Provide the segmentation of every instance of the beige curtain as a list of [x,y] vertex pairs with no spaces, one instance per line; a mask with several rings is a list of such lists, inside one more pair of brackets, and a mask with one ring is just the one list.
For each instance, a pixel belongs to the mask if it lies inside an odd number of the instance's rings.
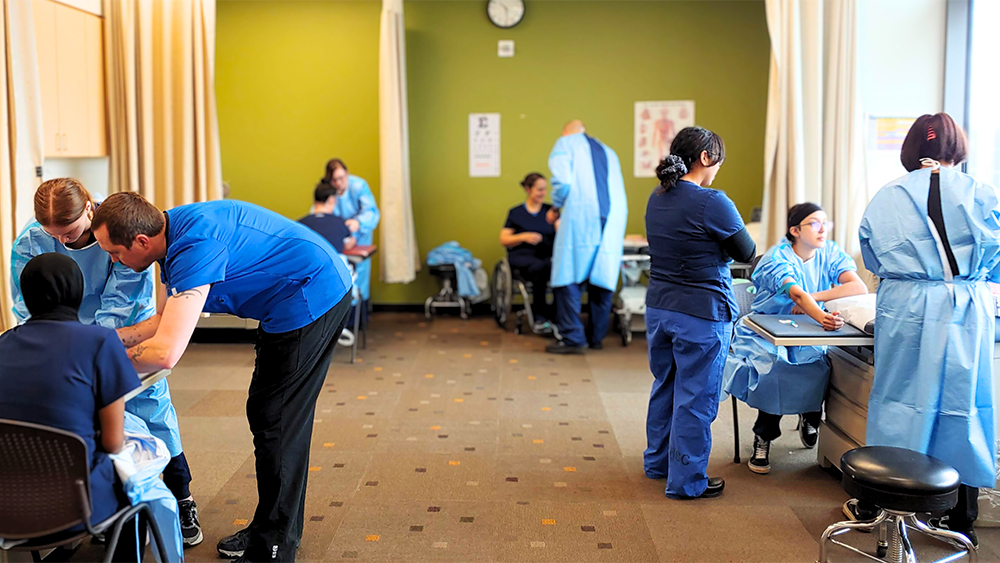
[[13,243],[21,228],[33,214],[32,206],[33,194],[39,183],[36,168],[42,167],[43,161],[40,90],[38,80],[30,2],[19,0],[0,0],[0,107],[0,332],[15,326],[12,310],[10,257]]
[[388,283],[410,283],[421,265],[416,239],[411,196],[408,131],[407,85],[405,47],[405,31],[402,0],[383,0],[380,27],[379,60],[380,209],[382,217],[380,228],[380,268],[382,281]]
[[771,55],[765,145],[765,178],[761,242],[764,247],[777,243],[785,234],[787,211],[790,206],[807,201],[822,205],[836,225],[832,239],[857,259],[860,252],[857,231],[863,211],[868,200],[864,174],[863,113],[860,103],[857,57],[857,0],[766,0],[766,13],[771,45]]
[[222,195],[221,170],[217,113],[214,88],[215,0],[104,0],[106,77],[108,100],[110,167],[110,192],[137,191],[163,209],[198,201],[220,199]]

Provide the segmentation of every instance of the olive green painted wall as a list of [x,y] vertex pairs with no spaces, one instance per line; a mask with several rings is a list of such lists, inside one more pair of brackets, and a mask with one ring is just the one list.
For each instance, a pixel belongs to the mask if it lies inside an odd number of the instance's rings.
[[[745,216],[761,199],[769,47],[763,1],[527,1],[526,19],[513,30],[497,30],[485,17],[485,0],[456,1],[412,0],[406,2],[412,186],[415,220],[421,255],[440,243],[458,239],[490,268],[502,254],[497,237],[508,209],[523,200],[518,183],[528,171],[547,173],[547,156],[565,120],[583,118],[590,133],[615,149],[621,158],[630,207],[628,232],[643,232],[645,203],[654,181],[632,177],[633,102],[641,100],[695,99],[697,123],[720,133],[726,141],[728,158],[715,184],[731,196]],[[301,214],[327,157],[339,155],[378,192],[377,101],[377,54],[379,2],[250,2],[219,1],[217,84],[225,178],[232,184],[233,197],[258,203],[294,218]],[[501,112],[502,178],[476,179],[468,178],[467,123],[469,112]],[[376,303],[418,303],[436,290],[436,282],[423,271],[413,284],[389,286],[375,282],[372,295]],[[498,39],[516,40],[516,57],[504,60],[495,56]]]

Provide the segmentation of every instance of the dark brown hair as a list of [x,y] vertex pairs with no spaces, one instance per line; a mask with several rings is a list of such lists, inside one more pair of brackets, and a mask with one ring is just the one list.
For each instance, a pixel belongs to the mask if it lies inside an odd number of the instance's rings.
[[725,144],[719,135],[701,127],[693,126],[684,128],[676,135],[671,144],[670,153],[659,164],[656,169],[656,174],[661,183],[658,189],[658,193],[662,193],[670,189],[700,161],[701,153],[706,152],[710,162],[709,166],[713,166],[725,160]]
[[333,175],[338,168],[342,168],[345,172],[349,172],[345,163],[340,158],[333,158],[327,162],[325,175],[321,181],[328,184],[332,183]]
[[546,178],[542,174],[535,172],[528,174],[521,183],[522,187],[527,190],[532,188],[536,182],[540,179],[544,180]]
[[142,234],[151,237],[156,235],[163,231],[165,224],[164,214],[139,194],[132,192],[121,192],[110,196],[102,202],[94,216],[91,227],[95,230],[102,226],[106,227],[110,241],[114,244],[130,248],[136,236]]
[[964,161],[967,155],[967,141],[965,133],[947,113],[938,113],[933,115],[926,114],[918,118],[910,128],[903,142],[901,153],[901,161],[906,171],[913,171],[921,168],[921,159],[928,158],[944,163],[956,165]]
[[44,226],[57,227],[66,227],[80,218],[85,211],[88,202],[94,207],[92,199],[89,193],[78,180],[70,178],[60,178],[47,181],[40,185],[34,196],[34,211],[36,220]]

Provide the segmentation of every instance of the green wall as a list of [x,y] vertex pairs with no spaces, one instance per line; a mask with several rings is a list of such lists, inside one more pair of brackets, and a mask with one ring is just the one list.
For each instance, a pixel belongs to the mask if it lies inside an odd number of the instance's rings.
[[[518,183],[528,171],[547,173],[547,156],[565,120],[583,118],[590,133],[615,149],[621,158],[630,205],[629,232],[644,232],[644,207],[654,181],[632,178],[633,103],[638,100],[695,99],[697,123],[721,133],[727,144],[727,159],[715,186],[726,190],[746,216],[761,199],[769,45],[762,1],[527,1],[526,19],[512,31],[494,28],[485,17],[485,0],[456,1],[412,0],[406,2],[412,186],[415,220],[421,255],[442,242],[457,239],[490,267],[504,253],[496,240],[507,210],[523,199]],[[367,178],[378,195],[377,80],[378,2],[246,2],[219,1],[217,83],[224,170],[234,198],[255,202],[295,218],[302,213],[327,157],[341,155],[354,172]],[[471,112],[501,112],[502,178],[468,178],[467,115]],[[418,303],[436,290],[436,282],[423,271],[412,285],[374,285],[373,297],[376,303]],[[496,57],[497,39],[516,40],[516,57],[507,60]]]

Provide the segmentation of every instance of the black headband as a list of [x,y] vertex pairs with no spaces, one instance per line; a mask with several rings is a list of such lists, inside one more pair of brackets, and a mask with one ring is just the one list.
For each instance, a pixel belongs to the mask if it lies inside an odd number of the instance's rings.
[[789,230],[793,227],[799,226],[803,220],[813,213],[822,210],[820,206],[813,203],[804,203],[793,206],[789,211],[787,226]]

